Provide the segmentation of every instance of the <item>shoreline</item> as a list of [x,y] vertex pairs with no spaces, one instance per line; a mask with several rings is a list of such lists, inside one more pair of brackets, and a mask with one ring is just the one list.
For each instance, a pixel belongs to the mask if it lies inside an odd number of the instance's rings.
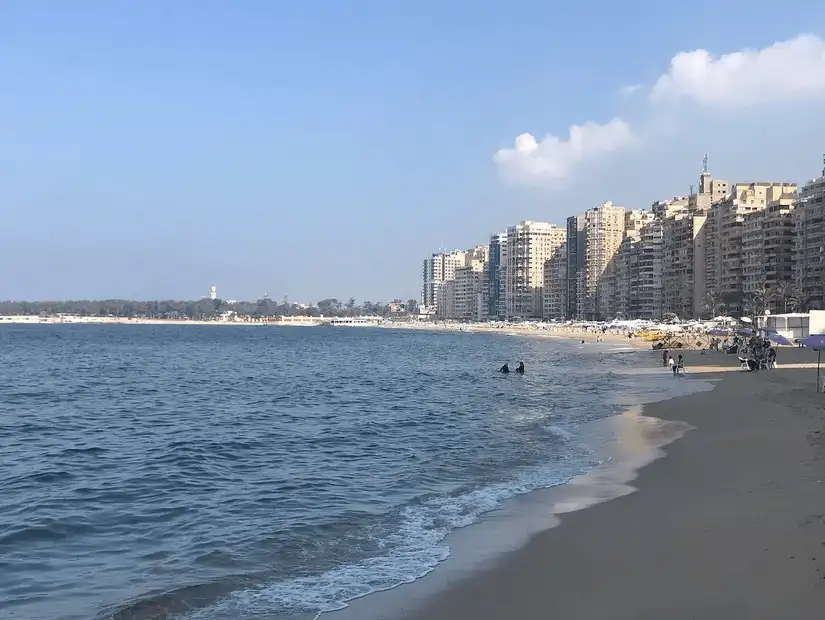
[[647,404],[679,398],[687,394],[712,391],[714,386],[702,376],[667,386],[662,382],[671,383],[670,373],[651,366],[651,360],[640,355],[633,364],[620,370],[636,387],[616,394],[612,401],[618,413],[584,423],[581,436],[575,442],[592,450],[591,457],[597,464],[554,486],[538,488],[505,500],[500,507],[483,515],[478,522],[453,530],[443,542],[450,547],[450,555],[427,573],[411,581],[350,600],[345,608],[322,612],[319,616],[333,620],[379,620],[399,618],[398,609],[418,608],[422,602],[434,599],[466,580],[471,579],[496,565],[501,558],[519,550],[543,532],[560,526],[563,516],[635,492],[633,482],[642,468],[665,456],[667,447],[694,429],[690,424],[653,417],[643,411]]
[[825,500],[820,499],[825,482],[825,420],[822,396],[815,392],[815,354],[805,349],[787,349],[776,371],[730,373],[731,356],[685,353],[687,371],[715,381],[715,389],[643,405],[643,416],[691,425],[692,429],[664,448],[664,456],[639,467],[628,493],[560,516],[560,525],[536,533],[525,545],[470,573],[430,597],[422,597],[383,617],[410,620],[478,620],[542,616],[566,618],[648,620],[692,618],[736,620],[817,618],[825,602]]

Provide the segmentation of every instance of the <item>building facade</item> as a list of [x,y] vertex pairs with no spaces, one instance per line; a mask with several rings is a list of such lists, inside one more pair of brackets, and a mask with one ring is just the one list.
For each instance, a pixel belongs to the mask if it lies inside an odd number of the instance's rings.
[[578,296],[579,268],[584,262],[586,237],[584,231],[586,218],[582,215],[567,217],[566,226],[565,263],[566,267],[566,283],[567,289],[566,293],[564,319],[571,319],[578,316]]
[[480,321],[487,316],[486,309],[482,308],[483,303],[482,288],[484,283],[485,261],[477,259],[472,259],[465,265],[456,269],[454,288],[454,296],[453,313],[445,318],[466,321]]
[[[744,296],[760,295],[767,291],[778,292],[785,282],[794,282],[794,233],[795,229],[794,210],[797,202],[795,197],[784,197],[769,203],[765,209],[745,216],[743,224],[742,250],[743,260],[742,292]],[[774,313],[783,311],[783,301],[774,295],[767,298],[767,309]]]
[[795,268],[794,272],[795,291],[800,303],[810,307],[825,308],[825,167],[821,176],[806,183],[799,191],[799,199],[794,212],[794,232],[795,242],[794,246]]
[[607,289],[610,285],[615,256],[623,240],[625,217],[625,209],[614,205],[609,201],[585,212],[583,229],[584,237],[584,261],[579,266],[577,274],[577,318],[587,320],[598,320],[604,315],[610,314],[606,299],[600,303],[600,295],[610,296]]
[[484,292],[487,308],[487,316],[491,319],[503,319],[506,313],[505,302],[506,255],[507,231],[492,235],[490,239],[488,253],[487,282]]
[[729,312],[741,313],[743,309],[744,258],[743,247],[744,224],[747,216],[764,211],[768,204],[786,198],[796,199],[797,187],[795,183],[775,182],[750,182],[734,184],[728,197],[712,206],[709,213],[708,223],[712,221],[712,225],[706,228],[706,265],[708,288],[723,300]]
[[545,222],[524,221],[507,229],[507,257],[505,281],[506,316],[510,318],[541,318],[543,313],[543,298],[544,268],[547,261],[555,256],[566,240],[566,230]]
[[566,318],[567,309],[568,279],[566,242],[555,255],[545,263],[544,275],[543,296],[544,301],[543,316],[544,320],[562,320]]
[[702,315],[704,304],[706,277],[705,235],[708,212],[703,210],[678,212],[662,220],[662,277],[661,306],[662,314],[671,313],[684,318],[695,318]]

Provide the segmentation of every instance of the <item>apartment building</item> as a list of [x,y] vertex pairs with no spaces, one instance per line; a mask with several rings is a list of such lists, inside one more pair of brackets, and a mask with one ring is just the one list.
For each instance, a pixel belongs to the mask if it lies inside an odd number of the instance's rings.
[[543,316],[544,320],[560,320],[566,318],[567,308],[568,283],[567,274],[567,250],[565,242],[553,258],[549,259],[545,264],[544,274],[543,297],[544,301]]
[[455,279],[455,268],[465,265],[467,252],[456,250],[451,252],[433,253],[431,257],[423,261],[423,286],[421,304],[423,311],[437,311],[439,304],[439,297],[443,282]]
[[506,231],[490,236],[488,255],[487,284],[484,291],[487,307],[487,316],[492,319],[504,318],[506,314],[505,295],[507,232]]
[[696,318],[702,316],[704,304],[706,277],[705,233],[709,212],[704,210],[691,211],[683,210],[661,220],[662,236],[662,268],[661,309],[662,313],[672,313],[684,318]]
[[454,278],[445,280],[438,285],[436,313],[437,317],[443,319],[452,319],[455,315],[455,285],[456,283]]
[[636,247],[636,270],[633,274],[631,285],[632,292],[629,311],[630,315],[639,318],[653,320],[658,320],[663,315],[662,302],[663,276],[663,228],[661,219],[656,218],[642,228],[640,241]]
[[796,198],[797,188],[796,183],[774,182],[749,182],[735,184],[732,188],[729,196],[711,207],[706,230],[706,266],[708,283],[713,285],[712,290],[724,300],[730,311],[742,311],[744,257],[742,247],[745,216],[765,210],[768,204],[786,198]]
[[449,318],[466,321],[481,321],[487,316],[487,312],[483,305],[483,289],[486,261],[478,259],[470,259],[466,265],[457,268],[455,272],[455,279],[453,287],[454,300],[451,314],[445,315]]
[[582,215],[567,217],[566,224],[566,231],[567,239],[565,249],[566,281],[567,289],[566,293],[564,319],[571,319],[578,316],[578,287],[579,279],[578,275],[580,267],[584,262],[585,256],[585,244],[586,236],[584,231],[586,218]]
[[600,295],[609,296],[609,281],[614,265],[613,260],[622,242],[625,222],[625,209],[607,201],[600,206],[587,210],[584,215],[584,262],[579,264],[577,275],[577,318],[591,320],[598,319],[603,315],[610,314],[606,299],[600,304]]
[[601,299],[602,305],[610,311],[602,318],[608,319],[615,318],[636,318],[631,316],[630,311],[632,293],[631,288],[632,274],[637,268],[637,250],[636,246],[639,240],[637,236],[626,234],[619,247],[613,260],[614,264],[611,274],[603,276]]
[[802,302],[811,307],[825,308],[825,166],[821,176],[806,183],[799,191],[798,202],[794,211],[795,237],[795,272],[794,279],[796,291]]
[[455,318],[455,284],[446,285],[455,281],[457,269],[472,265],[475,261],[483,264],[487,262],[489,254],[489,246],[480,245],[468,250],[457,250],[446,253],[435,253],[423,262],[423,276],[422,309],[426,312],[434,312],[440,318]]
[[[742,279],[742,293],[746,296],[769,290],[777,291],[783,283],[794,281],[794,233],[795,229],[794,210],[797,202],[795,197],[788,196],[770,202],[763,211],[748,214],[744,217],[742,239],[743,272]],[[785,311],[783,300],[773,297],[769,302],[768,309],[773,312]]]
[[659,319],[661,314],[662,230],[660,219],[654,211],[642,210],[626,211],[624,236],[613,261],[614,267],[612,274],[609,269],[603,277],[602,296],[601,302],[605,309],[602,313],[603,319],[612,317]]
[[507,229],[507,257],[505,277],[505,290],[506,312],[507,317],[541,318],[543,311],[544,266],[547,261],[555,256],[566,239],[566,230],[545,222],[524,221]]

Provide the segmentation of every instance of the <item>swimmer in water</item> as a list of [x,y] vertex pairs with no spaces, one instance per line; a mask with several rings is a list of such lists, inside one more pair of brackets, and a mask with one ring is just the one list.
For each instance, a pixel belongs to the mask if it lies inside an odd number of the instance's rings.
[[509,366],[506,362],[501,368],[499,372],[506,374],[510,372]]
[[516,370],[517,373],[524,374],[525,370],[524,363],[523,361],[520,361],[518,366]]

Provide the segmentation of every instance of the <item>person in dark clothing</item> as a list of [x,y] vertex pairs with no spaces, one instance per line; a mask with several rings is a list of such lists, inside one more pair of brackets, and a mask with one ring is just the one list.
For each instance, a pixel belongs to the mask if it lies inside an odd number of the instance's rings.
[[499,372],[506,374],[510,372],[509,366],[506,362],[501,368]]
[[525,370],[524,363],[523,361],[520,361],[518,366],[516,370],[517,373],[524,374]]
[[662,355],[663,365],[665,368],[668,364],[668,360],[669,352],[668,350],[664,350]]

